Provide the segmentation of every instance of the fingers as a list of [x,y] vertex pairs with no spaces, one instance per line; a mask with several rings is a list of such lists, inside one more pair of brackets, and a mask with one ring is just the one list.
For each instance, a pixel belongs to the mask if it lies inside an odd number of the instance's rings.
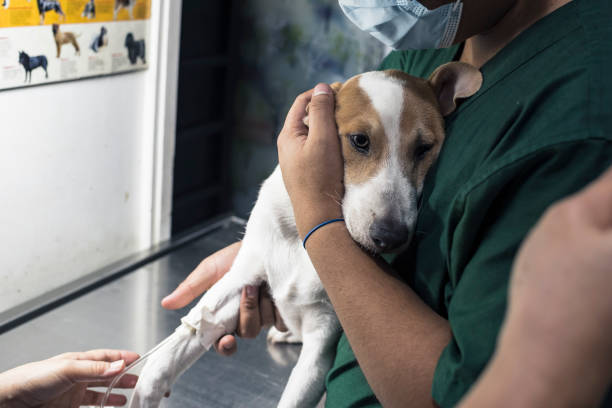
[[[287,115],[285,122],[284,127],[291,136],[299,135],[306,136],[308,133],[308,129],[302,120],[306,114],[306,108],[310,102],[314,90],[309,90],[299,95],[295,100]],[[281,132],[281,135],[288,133],[286,132]]]
[[236,242],[216,252],[203,260],[189,276],[169,295],[162,300],[162,306],[167,309],[177,309],[182,308],[201,295],[228,272],[241,246],[241,242]]
[[314,89],[313,95],[310,102],[309,115],[309,137],[313,138],[313,142],[319,139],[324,139],[328,137],[331,129],[333,130],[333,134],[336,135],[336,126],[334,114],[335,101],[333,92],[330,86],[321,82]]
[[267,285],[262,285],[260,292],[260,299],[259,303],[261,326],[264,327],[269,327],[275,323],[275,308],[269,292],[269,289]]
[[[90,390],[87,390],[84,395],[81,401],[80,406],[99,406],[101,403],[104,396],[104,393],[94,391]],[[117,394],[110,394],[105,406],[124,406],[127,402],[126,396]]]
[[[254,286],[248,286],[243,289],[241,297],[237,334],[245,338],[253,338],[257,336],[263,327],[271,326],[273,324],[281,331],[286,331],[288,330],[279,314],[269,293],[269,288],[265,284],[260,287]],[[215,351],[224,356],[229,356],[233,354],[237,351],[237,342],[235,336],[227,334],[214,344]]]
[[52,358],[53,359],[83,360],[101,361],[112,362],[120,360],[124,360],[127,366],[128,365],[137,360],[140,356],[135,352],[124,350],[102,349],[93,350],[82,352],[72,352],[61,354]]
[[285,332],[289,330],[287,326],[285,324],[277,308],[274,308],[275,316],[275,322],[274,324],[277,329],[282,332]]
[[284,332],[288,330],[283,320],[270,295],[269,288],[266,283],[266,285],[262,285],[260,292],[260,298],[259,305],[260,309],[261,323],[262,327],[268,327],[273,325],[280,331]]
[[91,382],[112,377],[118,374],[124,369],[126,365],[124,360],[119,360],[111,363],[103,361],[79,360],[58,360],[59,369],[58,372],[65,378],[73,383],[80,382]]
[[233,355],[237,350],[237,343],[235,337],[231,335],[224,335],[214,346],[215,350],[220,354],[227,357]]
[[[138,380],[138,376],[131,374],[125,374],[121,378],[117,384],[115,384],[113,388],[122,389],[129,389],[134,388]],[[99,381],[88,384],[88,387],[108,387],[113,380],[112,378],[104,381]]]
[[237,330],[238,335],[245,338],[255,338],[259,333],[262,326],[259,305],[259,286],[249,285],[243,288],[240,305],[239,318],[239,322]]

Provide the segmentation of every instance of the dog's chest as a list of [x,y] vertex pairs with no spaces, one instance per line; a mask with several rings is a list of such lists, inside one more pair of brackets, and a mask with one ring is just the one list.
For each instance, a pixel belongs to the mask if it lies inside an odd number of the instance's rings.
[[329,304],[328,297],[318,276],[303,246],[297,232],[290,200],[283,183],[280,170],[278,167],[263,185],[255,208],[251,217],[254,222],[252,226],[258,230],[254,235],[259,237],[260,241],[258,245],[263,261],[267,281],[276,304],[284,318],[294,314],[298,315],[304,310]]

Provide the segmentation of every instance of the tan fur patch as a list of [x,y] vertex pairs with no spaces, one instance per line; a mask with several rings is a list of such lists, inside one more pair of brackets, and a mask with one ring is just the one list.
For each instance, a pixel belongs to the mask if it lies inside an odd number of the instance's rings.
[[[342,148],[345,164],[345,184],[359,184],[373,177],[383,165],[389,154],[400,154],[402,170],[417,190],[421,189],[426,173],[437,157],[444,138],[444,123],[439,111],[436,97],[429,83],[425,80],[411,76],[401,71],[390,70],[385,72],[389,79],[400,83],[404,90],[404,105],[401,110],[399,152],[389,152],[390,143],[389,139],[390,135],[386,135],[379,115],[374,108],[368,96],[359,85],[359,76],[351,78],[336,93],[336,120],[342,144]],[[370,137],[370,152],[366,155],[355,150],[350,141],[350,135],[361,133]],[[414,155],[422,145],[432,145],[431,149],[418,161]]]
[[[409,179],[417,190],[421,190],[426,174],[438,155],[444,139],[445,132],[443,118],[440,113],[436,96],[433,89],[427,80],[411,76],[401,71],[395,70],[384,71],[390,76],[402,82],[404,89],[404,105],[401,115],[400,128],[402,136],[400,147],[401,154],[406,158],[403,168],[404,173],[408,175]],[[424,146],[433,146],[419,161],[416,157],[417,150]]]

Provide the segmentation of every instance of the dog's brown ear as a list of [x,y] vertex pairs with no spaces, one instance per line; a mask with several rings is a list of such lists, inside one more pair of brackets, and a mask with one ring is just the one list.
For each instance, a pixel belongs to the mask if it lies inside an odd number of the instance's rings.
[[[335,82],[331,84],[330,85],[330,86],[335,96],[339,92],[340,88],[344,85],[340,82]],[[303,119],[303,123],[308,127],[309,126],[308,117],[309,110],[310,104],[308,104],[305,109],[306,115]]]
[[469,64],[461,62],[451,62],[438,67],[431,75],[428,81],[433,88],[437,97],[442,115],[446,116],[455,111],[458,99],[465,98],[472,96],[481,88],[483,80],[481,72],[475,67]]

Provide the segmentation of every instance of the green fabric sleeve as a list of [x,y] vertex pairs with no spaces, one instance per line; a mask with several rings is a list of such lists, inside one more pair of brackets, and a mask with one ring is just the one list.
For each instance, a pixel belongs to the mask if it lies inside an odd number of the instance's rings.
[[436,402],[443,407],[453,407],[473,384],[493,353],[496,343],[496,338],[505,314],[507,288],[513,260],[521,242],[549,205],[581,189],[605,170],[612,160],[612,141],[591,139],[577,142],[568,142],[546,147],[510,160],[480,174],[486,175],[468,184],[453,204],[447,229],[442,240],[448,254],[449,282],[445,285],[444,297],[453,336],[439,359],[435,373],[432,394]]

